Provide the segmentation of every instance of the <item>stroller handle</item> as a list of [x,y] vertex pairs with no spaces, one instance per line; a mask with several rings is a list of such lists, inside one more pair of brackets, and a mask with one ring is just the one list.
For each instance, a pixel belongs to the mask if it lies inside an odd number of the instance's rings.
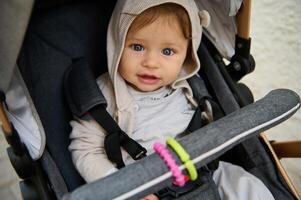
[[4,102],[0,101],[0,120],[2,124],[2,126],[3,132],[5,136],[10,136],[12,133],[12,127],[9,121],[5,111],[4,108],[3,103]]
[[237,32],[238,36],[245,39],[249,39],[250,37],[250,33],[251,15],[251,0],[244,0],[240,9],[237,16]]

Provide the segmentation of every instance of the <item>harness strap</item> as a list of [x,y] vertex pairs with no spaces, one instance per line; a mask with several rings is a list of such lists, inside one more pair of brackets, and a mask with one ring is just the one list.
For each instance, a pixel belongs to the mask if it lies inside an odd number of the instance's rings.
[[222,113],[221,107],[217,104],[219,103],[217,103],[211,99],[207,99],[207,102],[208,100],[210,104],[212,109],[212,113],[213,121],[215,121],[223,117],[224,115],[223,111]]
[[108,112],[106,111],[105,106],[101,105],[96,105],[98,106],[93,107],[89,112],[92,117],[108,132],[105,138],[104,145],[106,153],[110,161],[116,163],[117,168],[121,168],[125,166],[122,158],[121,147],[122,146],[134,160],[140,159],[146,156],[146,149],[137,142],[131,138],[123,131],[122,131],[118,125]]
[[98,86],[93,73],[89,65],[89,64],[85,58],[77,58],[72,60],[72,64],[66,72],[64,79],[65,95],[70,109],[74,115],[80,118],[88,112],[105,130],[107,134],[105,138],[104,146],[109,160],[116,164],[119,169],[125,166],[122,158],[121,147],[123,147],[129,154],[134,160],[141,158],[146,155],[146,149],[144,148],[138,143],[130,138],[127,134],[123,132],[115,121],[111,116],[106,110],[107,103],[101,91]]
[[224,115],[219,105],[214,101],[210,95],[202,78],[196,75],[187,80],[191,88],[192,88],[193,94],[196,100],[197,100],[198,106],[186,130],[186,131],[191,132],[192,132],[224,116]]

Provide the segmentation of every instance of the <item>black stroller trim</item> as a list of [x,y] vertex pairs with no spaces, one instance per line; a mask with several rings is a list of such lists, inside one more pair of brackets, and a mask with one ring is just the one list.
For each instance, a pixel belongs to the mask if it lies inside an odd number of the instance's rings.
[[[198,167],[202,166],[216,158],[237,144],[274,126],[284,121],[294,114],[300,107],[300,99],[297,94],[289,90],[279,89],[271,92],[262,99],[237,111],[230,114],[221,119],[214,122],[178,140],[190,155],[192,160]],[[171,182],[171,174],[157,154],[151,154],[147,159],[143,159],[131,165],[120,170],[115,173],[100,180],[86,185],[65,196],[63,200],[74,199],[124,199],[128,198],[135,199],[156,191],[161,188],[168,186]],[[177,160],[177,163],[181,163],[175,154],[174,156]],[[183,170],[185,168],[182,164],[179,169]]]

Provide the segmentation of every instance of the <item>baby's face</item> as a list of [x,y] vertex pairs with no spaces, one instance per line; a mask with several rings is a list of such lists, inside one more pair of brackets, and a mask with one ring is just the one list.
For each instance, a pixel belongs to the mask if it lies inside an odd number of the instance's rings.
[[171,25],[161,16],[152,23],[136,31],[129,31],[126,38],[125,45],[119,65],[118,70],[121,76],[132,86],[140,91],[147,92],[154,91],[162,87],[170,84],[176,80],[186,57],[189,40],[185,38],[177,22]]

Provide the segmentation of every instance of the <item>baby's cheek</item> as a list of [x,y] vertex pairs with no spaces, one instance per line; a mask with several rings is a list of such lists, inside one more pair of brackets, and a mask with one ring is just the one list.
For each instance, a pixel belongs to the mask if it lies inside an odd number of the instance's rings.
[[176,73],[172,74],[172,76],[170,76],[171,82],[173,82],[179,78],[179,73]]

